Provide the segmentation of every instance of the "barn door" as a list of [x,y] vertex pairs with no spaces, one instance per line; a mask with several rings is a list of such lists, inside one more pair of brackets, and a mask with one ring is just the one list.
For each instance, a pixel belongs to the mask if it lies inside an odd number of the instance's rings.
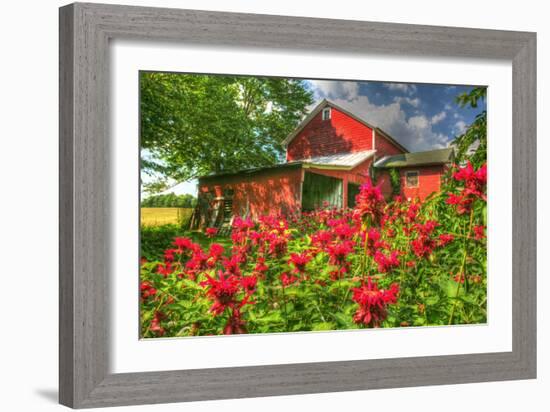
[[337,178],[306,172],[304,178],[302,193],[302,211],[309,211],[323,207],[325,202],[334,207],[341,208],[343,204],[343,185],[342,180]]

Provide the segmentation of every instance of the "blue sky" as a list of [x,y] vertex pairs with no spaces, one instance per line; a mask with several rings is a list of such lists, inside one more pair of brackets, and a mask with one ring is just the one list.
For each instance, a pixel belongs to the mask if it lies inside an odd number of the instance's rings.
[[471,86],[399,83],[309,80],[305,82],[314,94],[316,102],[324,98],[328,99],[359,116],[374,126],[380,127],[405,146],[411,151],[418,151],[446,147],[456,136],[461,134],[480,112],[486,109],[486,102],[481,103],[476,109],[459,107],[455,102],[456,96],[472,89]]
[[[454,137],[462,134],[480,112],[486,109],[486,102],[482,102],[476,109],[459,107],[455,101],[456,96],[471,90],[473,86],[399,83],[311,80],[307,80],[306,84],[314,94],[315,101],[311,108],[315,107],[323,97],[330,100],[362,118],[374,126],[381,128],[388,133],[411,151],[419,151],[447,147]],[[172,186],[166,193],[187,194],[196,195],[198,181],[192,180]],[[148,177],[142,173],[142,178],[148,182]]]

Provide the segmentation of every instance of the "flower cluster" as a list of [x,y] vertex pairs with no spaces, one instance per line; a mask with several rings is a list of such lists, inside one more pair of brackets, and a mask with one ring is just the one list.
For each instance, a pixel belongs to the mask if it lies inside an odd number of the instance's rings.
[[367,283],[363,281],[360,287],[353,289],[353,301],[357,303],[359,307],[356,311],[353,320],[357,323],[372,327],[379,327],[386,318],[388,305],[396,303],[399,291],[399,286],[395,283],[387,290],[379,289],[377,284],[368,276]]
[[[189,233],[174,239],[153,258],[142,259],[142,277],[140,285],[140,302],[145,313],[142,333],[148,336],[167,336],[254,333],[258,332],[311,330],[317,328],[369,327],[381,327],[470,322],[473,314],[483,321],[485,276],[486,228],[480,202],[486,201],[486,166],[475,169],[469,164],[452,174],[447,195],[439,195],[428,201],[407,200],[397,195],[391,202],[384,199],[380,187],[369,181],[361,186],[354,209],[324,208],[291,216],[272,215],[234,218],[229,237],[215,228],[206,228],[202,234]],[[455,299],[473,288],[478,295],[464,299]],[[452,306],[469,304],[477,302],[466,308]]]
[[356,197],[356,204],[354,212],[354,216],[362,220],[367,220],[374,224],[379,223],[382,216],[385,203],[384,197],[379,186],[374,186],[370,180],[361,185],[359,194]]
[[447,203],[456,207],[458,213],[460,214],[469,213],[472,205],[475,200],[479,199],[486,201],[487,168],[485,164],[475,171],[469,160],[466,166],[453,173],[453,178],[457,181],[463,183],[463,187],[458,194],[452,193],[448,193]]

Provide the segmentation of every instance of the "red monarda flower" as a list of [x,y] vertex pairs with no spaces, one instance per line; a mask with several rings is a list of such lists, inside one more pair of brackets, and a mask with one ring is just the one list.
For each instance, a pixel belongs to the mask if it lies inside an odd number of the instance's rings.
[[299,253],[301,254],[293,253],[291,254],[288,263],[293,265],[295,267],[294,272],[297,273],[304,273],[306,265],[311,261],[312,257],[306,252]]
[[210,256],[206,254],[199,248],[193,252],[191,259],[187,262],[185,266],[187,270],[198,272],[206,269],[210,267],[208,260],[209,261]]
[[284,287],[286,287],[298,281],[299,279],[293,275],[285,272],[280,275],[280,279]]
[[379,222],[381,216],[383,212],[385,201],[379,186],[373,186],[369,179],[367,182],[360,186],[360,191],[356,198],[356,205],[354,211],[354,217],[362,219],[369,219],[373,222]]
[[388,248],[387,242],[381,241],[381,232],[376,228],[372,227],[366,232],[367,252],[370,256],[374,255],[379,248]]
[[326,247],[332,240],[332,236],[331,232],[324,230],[319,230],[311,236],[312,243],[313,245],[322,249]]
[[270,232],[265,235],[265,240],[269,246],[268,249],[269,254],[277,257],[281,257],[285,255],[287,251],[288,242],[288,238],[284,235],[279,234],[275,232]]
[[257,263],[254,269],[257,272],[261,274],[264,274],[269,268],[265,263],[265,259],[264,257],[260,257],[258,258],[257,259]]
[[481,240],[485,238],[485,228],[483,225],[479,225],[473,227],[474,236],[476,240]]
[[476,199],[480,199],[486,201],[486,197],[485,192],[487,180],[487,168],[485,164],[476,171],[474,169],[469,160],[466,166],[453,173],[453,177],[455,180],[464,182],[464,187],[458,195],[451,193],[449,194],[446,203],[455,206],[459,214],[463,214],[469,212],[472,204]]
[[352,242],[346,241],[347,242],[336,243],[328,245],[327,250],[329,255],[329,259],[330,263],[335,265],[339,265],[343,264],[346,260],[347,256],[353,251],[353,246]]
[[387,316],[387,305],[396,303],[399,290],[398,284],[392,284],[389,290],[379,290],[377,285],[369,276],[366,285],[363,280],[361,287],[352,289],[353,295],[351,299],[359,305],[353,319],[356,323],[378,328]]
[[180,253],[190,249],[194,249],[195,244],[194,244],[190,238],[184,237],[179,237],[174,240],[173,244],[179,249]]
[[432,220],[428,220],[423,224],[416,224],[415,227],[418,232],[422,235],[427,236],[431,235],[435,229],[435,228],[439,226],[438,222]]
[[464,168],[459,168],[459,170],[453,174],[453,178],[458,181],[463,181],[465,185],[464,191],[469,195],[473,195],[485,199],[484,191],[487,181],[487,172],[486,163],[482,166],[475,172],[469,160]]
[[352,238],[355,233],[355,230],[347,224],[341,224],[335,227],[334,227],[333,231],[340,240],[348,240]]
[[165,330],[161,325],[161,320],[165,318],[165,316],[162,312],[156,311],[154,316],[151,322],[149,329],[153,332],[158,336],[162,336],[165,334]]
[[239,256],[234,254],[229,258],[224,258],[222,262],[223,267],[224,267],[226,272],[230,274],[237,275],[239,276],[241,273],[240,268],[241,260]]
[[213,278],[206,274],[205,275],[207,280],[201,283],[200,285],[208,288],[206,295],[215,301],[214,303],[209,310],[216,316],[222,314],[227,307],[233,307],[236,303],[235,296],[239,291],[240,282],[237,276],[230,274],[226,274],[219,270],[218,275],[218,279]]
[[241,314],[239,310],[235,308],[233,308],[231,316],[229,317],[225,326],[223,330],[223,334],[227,335],[238,334],[246,334],[247,330],[245,326],[245,321],[241,319]]
[[251,275],[253,276],[242,276],[240,280],[241,286],[247,294],[250,294],[255,292],[258,279],[257,276]]
[[440,234],[438,240],[439,238],[439,241],[438,246],[443,247],[445,246],[454,240],[454,236],[451,234]]
[[210,228],[206,228],[205,233],[207,237],[212,238],[217,235],[218,231],[218,229],[214,227],[208,227]]
[[420,208],[420,204],[415,202],[411,202],[413,203],[410,203],[409,207],[406,213],[407,223],[413,223],[416,219]]
[[174,270],[172,266],[171,262],[167,262],[164,264],[159,264],[157,267],[157,273],[166,277],[172,273],[173,273]]
[[440,224],[431,220],[430,220],[423,224],[417,224],[414,226],[418,233],[418,237],[416,239],[412,240],[410,244],[415,255],[419,257],[428,257],[433,251],[437,245],[435,240],[431,238],[431,235],[437,226]]
[[146,281],[145,281],[140,284],[141,297],[144,301],[145,300],[151,296],[152,296],[156,295],[157,291],[150,282]]
[[209,251],[209,255],[217,259],[218,258],[224,253],[224,248],[221,244],[217,243],[212,243],[210,246]]
[[175,249],[168,249],[164,251],[164,258],[165,262],[173,262],[174,260],[174,254],[179,251]]
[[458,195],[451,193],[449,193],[446,202],[447,204],[455,206],[458,214],[463,214],[469,212],[472,201],[473,203],[473,198],[466,196],[462,193]]
[[386,273],[394,268],[399,266],[398,252],[392,251],[390,255],[386,255],[379,250],[377,250],[374,255],[374,260],[378,265],[378,271],[381,273]]

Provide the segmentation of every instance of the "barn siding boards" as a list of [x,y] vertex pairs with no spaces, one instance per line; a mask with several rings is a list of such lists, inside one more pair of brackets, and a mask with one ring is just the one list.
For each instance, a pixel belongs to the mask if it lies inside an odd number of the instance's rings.
[[243,173],[202,178],[199,181],[199,190],[201,194],[209,193],[215,198],[224,197],[224,192],[229,189],[233,191],[232,213],[236,216],[248,216],[256,218],[262,215],[277,214],[289,215],[300,211],[301,207],[300,201],[301,179],[301,167],[277,167],[261,170],[254,173]]
[[372,149],[372,129],[368,127],[364,124],[335,108],[331,108],[331,120],[322,120],[322,111],[316,114],[288,145],[287,150],[287,161],[292,161],[340,153],[353,153]]
[[[441,177],[444,173],[445,169],[445,165],[439,165],[437,166],[411,167],[401,168],[399,169],[401,181],[402,192],[406,199],[413,199],[417,198],[424,199],[431,194],[440,190],[441,184]],[[418,182],[418,187],[412,188],[407,187],[406,182],[406,173],[409,171],[416,171],[419,173]]]

